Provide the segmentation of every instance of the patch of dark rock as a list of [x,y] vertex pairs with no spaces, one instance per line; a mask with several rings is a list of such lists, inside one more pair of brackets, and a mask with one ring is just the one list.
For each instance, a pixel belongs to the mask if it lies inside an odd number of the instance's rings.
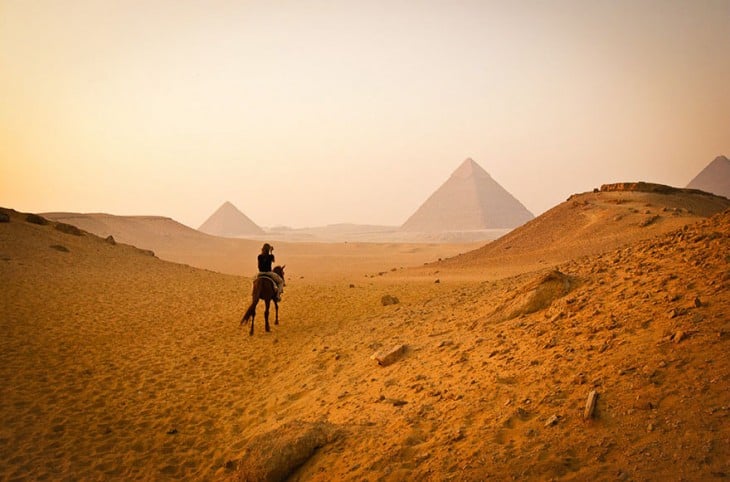
[[70,252],[69,249],[62,245],[51,245],[50,248],[54,249],[61,252]]
[[399,299],[397,297],[390,295],[384,295],[381,299],[381,304],[384,306],[394,305],[399,303]]
[[285,424],[275,429],[257,436],[252,439],[239,463],[236,475],[234,479],[243,482],[277,482],[287,480],[321,448],[335,440],[339,434],[332,425],[324,422],[305,422],[296,420]]
[[68,224],[60,222],[56,224],[55,229],[67,234],[78,236],[82,236],[83,232],[77,227],[73,225]]
[[36,214],[28,214],[26,217],[26,222],[39,225],[46,225],[48,224],[48,220],[43,217]]

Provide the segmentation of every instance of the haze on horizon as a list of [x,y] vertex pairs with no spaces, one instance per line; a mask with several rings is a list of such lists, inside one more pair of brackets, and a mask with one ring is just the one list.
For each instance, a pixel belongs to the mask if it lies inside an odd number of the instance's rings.
[[588,191],[602,183],[637,180],[684,186],[719,154],[730,155],[730,0],[668,1],[504,1],[296,2],[161,1],[151,2],[0,0],[0,206],[31,212],[62,211],[165,215],[196,228],[227,199],[260,226],[286,225],[300,227],[346,222],[400,225],[470,156],[495,179],[537,216],[576,192]]

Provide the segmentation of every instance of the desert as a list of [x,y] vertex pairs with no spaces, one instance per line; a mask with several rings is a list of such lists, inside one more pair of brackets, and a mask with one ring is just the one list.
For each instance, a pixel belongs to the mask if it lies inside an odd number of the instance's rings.
[[0,352],[3,480],[723,480],[730,474],[729,411],[730,200],[692,190],[626,182],[579,194],[493,242],[461,244],[336,243],[276,243],[277,260],[286,265],[287,283],[277,325],[265,333],[260,306],[253,337],[238,323],[249,302],[259,240],[220,238],[189,231],[162,218],[104,218],[115,234],[101,232],[100,216],[73,215],[79,222],[61,221],[6,209],[0,227],[0,274],[3,280]]

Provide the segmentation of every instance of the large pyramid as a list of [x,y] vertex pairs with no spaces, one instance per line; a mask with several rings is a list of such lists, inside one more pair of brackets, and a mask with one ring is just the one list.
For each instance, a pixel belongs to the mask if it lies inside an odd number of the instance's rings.
[[507,228],[515,228],[534,218],[533,214],[513,196],[501,186],[483,169],[473,159],[467,158],[441,187],[433,193],[409,219],[402,225],[401,229],[407,231],[429,232],[462,231]]
[[708,165],[694,178],[690,182],[687,186],[687,188],[697,189],[717,195],[730,198],[730,159],[724,156],[718,156]]
[[231,203],[226,200],[198,229],[199,231],[216,236],[229,237],[236,237],[248,235],[254,235],[265,234],[265,232],[249,218]]

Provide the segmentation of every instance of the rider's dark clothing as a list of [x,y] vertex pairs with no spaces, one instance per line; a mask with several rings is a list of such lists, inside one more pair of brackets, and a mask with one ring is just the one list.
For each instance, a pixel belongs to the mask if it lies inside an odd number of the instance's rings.
[[274,261],[274,254],[262,254],[264,253],[258,255],[258,266],[259,272],[272,272],[272,264]]

